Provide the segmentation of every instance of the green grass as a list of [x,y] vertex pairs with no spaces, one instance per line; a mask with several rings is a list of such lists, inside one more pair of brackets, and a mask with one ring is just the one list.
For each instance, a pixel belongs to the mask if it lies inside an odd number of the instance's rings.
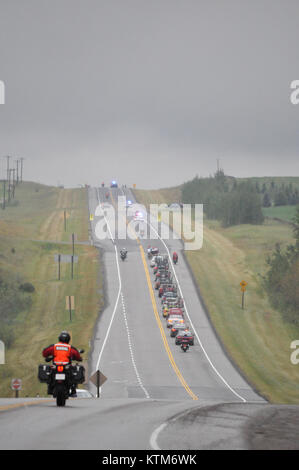
[[[73,344],[80,348],[84,348],[86,352],[84,356],[87,360],[89,342],[98,313],[103,304],[102,282],[97,249],[87,245],[75,245],[75,253],[80,258],[74,269],[74,277],[72,281],[70,264],[61,264],[61,281],[57,279],[57,262],[53,261],[56,253],[71,254],[71,244],[59,244],[60,240],[70,240],[72,231],[78,233],[78,239],[88,239],[88,217],[86,193],[85,189],[63,190],[29,183],[25,183],[17,188],[16,195],[20,202],[18,206],[8,208],[0,213],[0,253],[2,268],[8,272],[13,272],[24,281],[31,282],[35,287],[32,307],[27,311],[21,312],[16,319],[14,327],[16,338],[11,348],[6,351],[6,364],[0,366],[0,396],[12,396],[9,383],[13,377],[20,377],[23,382],[22,396],[46,395],[46,387],[37,381],[37,365],[43,361],[41,351],[47,345],[57,341],[57,337],[62,328],[71,331]],[[75,296],[75,309],[70,323],[69,313],[66,309],[66,298],[69,294]],[[64,232],[63,207],[69,207],[67,232]]]
[[[265,260],[278,242],[284,247],[293,241],[291,226],[268,218],[262,226],[242,225],[223,229],[218,222],[205,220],[204,225],[204,242],[201,250],[186,252],[186,256],[200,288],[211,319],[227,351],[249,380],[269,401],[277,403],[299,403],[299,367],[290,363],[290,342],[299,338],[299,328],[284,322],[280,313],[272,308],[261,286],[261,276],[266,270]],[[161,195],[158,190],[152,193],[139,191],[135,193],[139,201],[145,204],[161,202]],[[241,309],[241,294],[239,282],[246,280],[248,284],[245,296],[245,310]],[[168,202],[164,191],[162,202]]]
[[277,218],[285,221],[292,222],[294,217],[296,213],[296,206],[294,205],[287,205],[283,206],[274,206],[262,209],[264,217],[275,218]]

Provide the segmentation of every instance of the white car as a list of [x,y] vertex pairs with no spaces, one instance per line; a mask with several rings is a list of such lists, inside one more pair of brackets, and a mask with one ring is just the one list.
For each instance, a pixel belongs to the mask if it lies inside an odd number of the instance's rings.
[[92,393],[85,389],[76,389],[77,398],[94,398],[94,395],[93,397]]
[[135,221],[144,222],[144,217],[142,212],[140,211],[136,211],[134,215],[134,219]]

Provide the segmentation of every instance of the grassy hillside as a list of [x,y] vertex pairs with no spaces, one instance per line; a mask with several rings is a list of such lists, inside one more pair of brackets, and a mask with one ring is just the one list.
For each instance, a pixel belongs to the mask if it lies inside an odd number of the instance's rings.
[[[46,387],[37,381],[37,365],[42,362],[41,351],[44,347],[56,341],[58,333],[64,328],[72,332],[72,344],[85,349],[86,360],[93,328],[98,312],[102,305],[101,287],[102,283],[99,267],[97,250],[87,243],[75,246],[75,253],[80,259],[74,270],[74,277],[72,281],[70,264],[61,264],[61,280],[58,281],[57,263],[54,259],[55,254],[71,254],[71,232],[76,233],[79,241],[83,242],[88,240],[88,214],[86,189],[62,189],[31,183],[23,183],[16,188],[16,205],[0,211],[0,248],[1,270],[16,280],[33,283],[36,291],[31,295],[32,303],[29,309],[21,310],[11,325],[15,336],[12,346],[6,350],[6,365],[0,365],[0,396],[11,396],[10,381],[14,376],[23,379],[23,388],[21,395],[45,394]],[[75,295],[75,308],[71,323],[65,303],[68,295]],[[64,210],[67,210],[67,231],[64,230]]]
[[[205,220],[204,225],[204,242],[202,250],[185,252],[187,259],[199,285],[211,319],[228,353],[242,370],[253,385],[272,402],[281,403],[299,403],[299,367],[290,363],[290,342],[299,338],[299,327],[284,323],[279,312],[272,309],[261,287],[260,276],[265,270],[265,260],[278,242],[283,247],[292,242],[292,230],[290,225],[269,219],[262,225],[241,225],[223,229],[218,222]],[[172,192],[167,201],[167,192],[151,191],[134,191],[138,200],[142,204],[169,202],[173,199]],[[241,308],[240,282],[244,279],[248,282],[247,291],[245,295],[245,310]]]

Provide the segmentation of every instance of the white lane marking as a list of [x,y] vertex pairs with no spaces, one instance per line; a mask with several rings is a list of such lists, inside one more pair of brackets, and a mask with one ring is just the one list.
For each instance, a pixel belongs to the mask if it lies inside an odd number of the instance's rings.
[[128,341],[131,358],[133,366],[139,385],[142,389],[146,397],[146,398],[150,398],[148,391],[146,389],[143,384],[137,368],[134,356],[132,344],[131,340],[131,336],[128,324],[126,311],[123,294],[121,293],[123,311],[125,324],[126,326]]
[[158,442],[158,438],[161,432],[169,425],[176,422],[179,419],[189,413],[194,409],[198,409],[203,408],[206,406],[204,405],[198,406],[198,405],[193,407],[186,410],[184,410],[178,414],[174,416],[169,418],[155,429],[152,433],[150,437],[150,441],[149,442],[152,449],[157,450],[163,450],[159,447]]
[[164,422],[158,427],[154,430],[150,437],[150,447],[154,450],[161,450],[159,446],[158,445],[157,440],[159,435],[167,425],[167,422]]
[[[126,327],[127,334],[130,353],[131,358],[137,381],[139,385],[142,389],[146,397],[146,398],[150,398],[149,394],[143,384],[138,371],[135,360],[132,345],[130,332],[128,324],[125,306],[123,293],[122,292],[122,282],[118,257],[117,248],[114,242],[111,231],[109,223],[102,208],[101,208],[103,216],[105,220],[110,237],[114,244],[115,253],[119,284],[119,288],[117,297],[112,316],[106,334],[98,359],[96,369],[98,371],[101,358],[110,332],[120,298],[121,296],[122,302],[122,306],[124,319]],[[98,202],[100,202],[99,190],[97,189]]]
[[176,281],[178,285],[181,296],[184,300],[184,307],[191,326],[203,352],[210,365],[214,371],[223,382],[234,395],[238,397],[241,401],[246,402],[247,400],[235,391],[228,383],[216,368],[209,357],[199,337],[190,317],[182,291],[174,266],[169,250],[166,244],[152,225],[148,222],[147,222],[152,228],[158,237],[165,247],[167,251],[172,268]]
[[[155,450],[162,450],[159,446],[157,440],[158,442],[158,437],[163,430],[170,424],[175,422],[181,417],[185,415],[190,412],[193,408],[188,408],[190,409],[185,410],[178,414],[168,419],[156,428],[152,433],[150,437],[150,441],[149,442],[151,447]],[[198,409],[202,407],[201,406],[197,406],[194,408]]]

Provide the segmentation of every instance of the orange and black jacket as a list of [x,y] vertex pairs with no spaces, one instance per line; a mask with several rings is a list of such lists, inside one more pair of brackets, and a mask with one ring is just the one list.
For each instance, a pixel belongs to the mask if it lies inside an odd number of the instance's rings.
[[79,351],[75,348],[67,343],[59,342],[49,346],[45,348],[42,352],[43,357],[54,356],[53,362],[57,364],[68,364],[73,360],[82,361]]

